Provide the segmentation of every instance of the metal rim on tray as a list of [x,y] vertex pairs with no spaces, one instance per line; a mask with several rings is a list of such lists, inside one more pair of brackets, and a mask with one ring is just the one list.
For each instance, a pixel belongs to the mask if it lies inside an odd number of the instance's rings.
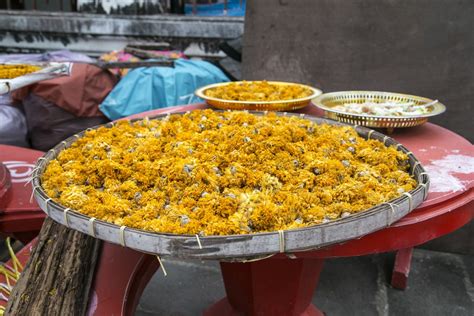
[[366,100],[377,101],[396,101],[413,102],[417,105],[422,105],[433,101],[432,99],[407,94],[376,91],[341,91],[322,94],[314,99],[312,104],[325,111],[325,114],[328,118],[351,124],[355,124],[377,128],[391,128],[410,127],[420,125],[427,122],[428,118],[445,112],[446,108],[442,103],[438,102],[433,105],[431,111],[424,114],[397,116],[387,116],[350,113],[332,108],[343,103],[360,103]]
[[[40,178],[48,163],[57,156],[60,151],[69,147],[72,143],[83,135],[84,131],[65,140],[46,153],[43,157],[39,158],[32,175],[33,193],[41,209],[55,221],[68,227],[100,239],[147,253],[180,258],[211,259],[238,261],[251,258],[256,258],[279,253],[286,253],[314,249],[356,238],[386,227],[409,213],[426,199],[429,187],[429,178],[419,161],[406,148],[389,137],[364,127],[356,126],[356,132],[365,138],[381,140],[386,146],[394,145],[409,156],[410,172],[418,182],[418,186],[414,190],[405,193],[399,197],[388,202],[375,206],[368,210],[326,223],[303,228],[281,231],[239,235],[217,236],[207,236],[203,237],[162,233],[156,233],[117,225],[83,215],[54,202],[44,191],[41,185]],[[301,114],[299,116],[310,120],[318,124],[325,123],[335,125],[345,125],[341,123]],[[150,119],[158,119],[168,115],[158,115]],[[299,114],[281,113],[280,115],[294,116]],[[110,127],[115,123],[109,123],[104,125]],[[262,111],[256,115],[265,115]]]
[[[195,92],[196,96],[205,100],[207,104],[220,109],[256,110],[266,110],[285,111],[298,109],[308,105],[312,99],[322,94],[322,91],[307,85],[296,83],[273,81],[266,81],[270,84],[281,85],[291,85],[304,87],[311,90],[312,94],[306,97],[302,98],[286,100],[264,101],[249,101],[227,100],[218,98],[210,97],[205,94],[206,90],[231,84],[241,83],[245,81],[237,81],[239,82],[227,82],[208,85],[198,89]],[[250,83],[255,81],[246,81],[244,82]]]

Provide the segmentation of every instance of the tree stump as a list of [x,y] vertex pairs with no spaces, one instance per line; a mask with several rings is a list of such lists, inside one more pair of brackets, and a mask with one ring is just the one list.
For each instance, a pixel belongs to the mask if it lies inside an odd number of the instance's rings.
[[47,217],[38,237],[38,241],[20,277],[11,294],[6,308],[5,315],[85,315],[88,303],[89,293],[92,282],[101,244],[99,240],[68,228],[55,222]]

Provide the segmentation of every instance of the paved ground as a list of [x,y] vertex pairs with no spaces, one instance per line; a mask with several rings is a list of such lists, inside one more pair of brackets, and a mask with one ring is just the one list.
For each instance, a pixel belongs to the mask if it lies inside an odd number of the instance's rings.
[[[325,264],[319,286],[313,298],[313,302],[328,315],[401,315],[406,316],[439,315],[474,316],[474,256],[451,254],[420,249],[416,249],[413,256],[411,273],[407,290],[401,291],[391,288],[388,284],[393,263],[394,255],[388,254],[328,260]],[[164,263],[168,273],[166,279],[159,270],[145,290],[135,316],[177,316],[200,315],[205,308],[225,295],[218,264],[214,262],[184,261],[168,260]]]

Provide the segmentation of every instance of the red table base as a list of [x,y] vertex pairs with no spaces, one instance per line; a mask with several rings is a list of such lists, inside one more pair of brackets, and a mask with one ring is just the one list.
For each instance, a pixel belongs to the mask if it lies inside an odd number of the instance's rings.
[[323,259],[305,259],[271,258],[264,260],[246,263],[221,263],[221,269],[226,291],[227,297],[216,303],[204,312],[204,316],[231,315],[263,315],[314,316],[323,314],[310,302],[318,282],[323,263]]
[[413,248],[405,248],[397,251],[395,262],[392,274],[391,284],[393,288],[404,290],[406,289],[408,281],[408,276],[410,271],[412,255],[413,253]]

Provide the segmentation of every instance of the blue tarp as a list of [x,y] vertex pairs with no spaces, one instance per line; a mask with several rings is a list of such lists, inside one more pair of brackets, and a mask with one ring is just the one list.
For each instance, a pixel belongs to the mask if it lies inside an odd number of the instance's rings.
[[196,89],[209,84],[230,81],[220,69],[208,62],[197,60],[179,59],[175,61],[175,67],[156,67],[138,68],[131,71],[118,83],[98,108],[110,119],[114,120],[131,115],[155,109],[194,103],[203,101],[193,94]]
[[[196,15],[201,16],[245,16],[246,0],[242,0],[242,5],[239,0],[227,0],[227,12],[224,12],[224,1],[220,0],[219,2],[212,4],[200,4],[195,6],[197,10]],[[193,5],[186,3],[185,6],[185,15],[193,15]]]

